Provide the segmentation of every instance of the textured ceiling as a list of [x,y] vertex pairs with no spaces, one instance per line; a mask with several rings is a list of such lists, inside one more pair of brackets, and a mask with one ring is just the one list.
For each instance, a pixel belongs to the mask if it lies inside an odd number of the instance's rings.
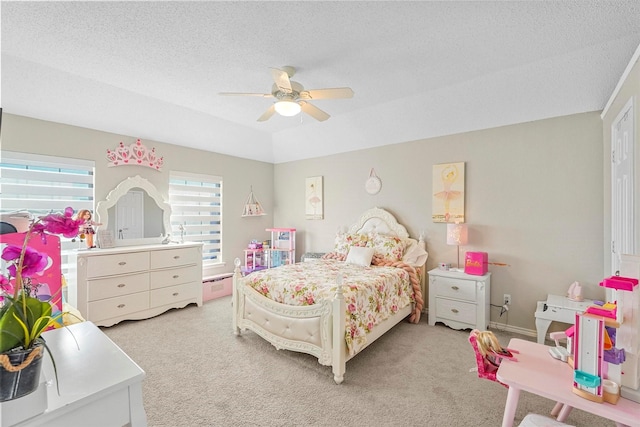
[[[2,106],[5,112],[276,163],[587,111],[602,110],[640,41],[640,1],[578,1],[313,2],[182,2],[1,2]],[[312,101],[332,117],[323,123],[305,115],[289,118],[274,116],[267,122],[256,121],[274,100],[257,97],[222,97],[219,92],[270,92],[272,83],[269,67],[296,66],[295,79],[309,89],[349,86],[356,92],[352,99]]]

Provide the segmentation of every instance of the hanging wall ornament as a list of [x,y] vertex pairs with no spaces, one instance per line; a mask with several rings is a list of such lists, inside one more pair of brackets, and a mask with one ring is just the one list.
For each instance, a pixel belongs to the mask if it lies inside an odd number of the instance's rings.
[[380,192],[382,184],[380,178],[376,174],[373,168],[370,171],[370,177],[366,180],[365,185],[365,189],[368,194],[374,195]]

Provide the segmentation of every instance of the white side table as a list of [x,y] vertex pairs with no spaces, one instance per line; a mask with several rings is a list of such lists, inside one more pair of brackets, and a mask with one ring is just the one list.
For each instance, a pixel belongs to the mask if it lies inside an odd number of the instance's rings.
[[428,272],[429,278],[429,325],[435,325],[436,321],[442,322],[454,329],[473,329],[484,330],[488,328],[489,320],[490,273],[480,276],[466,274],[462,272],[450,270],[441,270],[437,268]]
[[538,301],[537,308],[535,313],[537,334],[537,343],[544,344],[547,331],[552,321],[562,322],[563,323],[574,324],[575,320],[575,314],[578,312],[584,312],[589,306],[594,304],[594,300],[586,299],[580,302],[571,300],[565,296],[551,295],[550,293],[546,301]]
[[143,405],[142,390],[142,381],[145,375],[144,371],[101,331],[92,322],[83,322],[59,329],[46,332],[43,335],[55,359],[59,380],[60,396],[57,392],[53,367],[49,356],[46,352],[42,367],[44,375],[52,384],[46,386],[48,406],[44,413],[15,425],[18,426],[88,426],[97,427],[117,426],[146,427],[147,421]]

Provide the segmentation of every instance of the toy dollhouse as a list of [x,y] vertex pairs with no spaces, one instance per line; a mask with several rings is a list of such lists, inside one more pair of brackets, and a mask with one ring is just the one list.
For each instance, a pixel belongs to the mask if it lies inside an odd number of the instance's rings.
[[265,230],[271,232],[271,246],[266,250],[267,268],[277,267],[282,265],[295,263],[295,240],[296,228],[273,228]]
[[261,270],[267,268],[265,260],[265,255],[263,247],[263,243],[256,240],[252,240],[244,251],[244,265],[241,270],[244,275],[251,273],[251,272]]
[[[640,377],[638,355],[639,348],[640,296],[638,272],[634,272],[636,277],[614,276],[604,279],[599,285],[607,289],[607,298],[609,302],[591,305],[583,312],[575,313],[575,325],[566,331],[573,357],[574,374],[573,391],[578,395],[591,401],[616,403],[620,395],[635,401],[640,401],[638,390],[640,386]],[[635,257],[635,268],[640,270],[640,257]],[[621,272],[625,271],[624,262]],[[630,259],[630,266],[634,265]]]
[[277,267],[282,265],[295,263],[295,228],[273,228],[265,230],[271,233],[271,239],[263,242],[252,240],[244,251],[244,265],[241,270],[244,275],[263,269]]

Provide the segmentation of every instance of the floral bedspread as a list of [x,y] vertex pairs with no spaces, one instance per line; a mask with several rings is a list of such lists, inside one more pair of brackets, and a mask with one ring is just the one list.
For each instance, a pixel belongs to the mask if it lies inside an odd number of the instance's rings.
[[366,345],[366,334],[375,326],[400,309],[414,302],[413,291],[408,272],[401,268],[381,266],[371,266],[365,267],[334,260],[318,260],[311,262],[304,262],[255,272],[247,276],[245,283],[252,287],[264,296],[280,303],[297,306],[312,305],[323,299],[332,298],[336,292],[338,274],[343,274],[343,290],[346,306],[346,325],[345,338],[349,354],[354,355]]

